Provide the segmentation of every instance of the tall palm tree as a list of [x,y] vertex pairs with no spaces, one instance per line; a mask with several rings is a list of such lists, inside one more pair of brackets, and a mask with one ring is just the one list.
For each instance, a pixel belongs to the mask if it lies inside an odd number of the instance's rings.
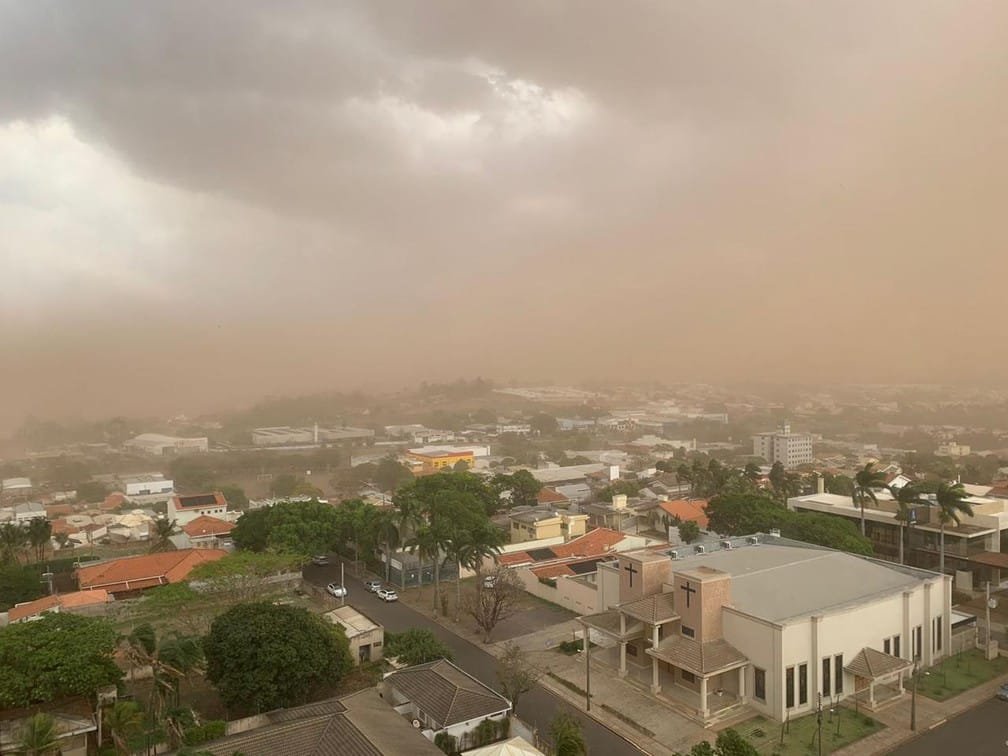
[[150,553],[162,552],[176,550],[175,544],[171,541],[171,537],[177,532],[177,520],[170,520],[166,517],[159,517],[153,521],[149,536],[149,539],[151,544],[149,549]]
[[52,534],[52,526],[49,520],[44,517],[36,517],[31,519],[26,529],[28,541],[34,552],[34,557],[36,562],[40,562],[44,559],[46,546],[49,544]]
[[462,601],[461,582],[462,568],[475,570],[478,588],[480,584],[480,568],[484,559],[500,553],[504,540],[504,534],[489,521],[472,528],[460,528],[451,542],[451,553],[457,562],[455,620],[458,621]]
[[860,470],[856,474],[854,480],[854,487],[852,498],[854,505],[860,507],[860,525],[862,537],[866,533],[864,506],[869,501],[877,505],[877,498],[875,490],[885,486],[885,474],[874,469],[874,462],[869,462]]
[[[407,547],[414,541],[416,533],[423,521],[420,511],[414,500],[410,498],[406,498],[397,503],[397,509],[393,514],[393,518],[396,528],[400,545],[413,553],[413,549]],[[401,569],[401,586],[404,591],[406,587],[406,577],[405,562]],[[419,567],[422,569],[422,562]]]
[[40,713],[35,714],[27,720],[18,733],[17,746],[15,752],[27,756],[50,756],[59,752],[59,732],[54,717],[47,713]]
[[106,727],[112,738],[117,753],[121,756],[128,756],[132,751],[128,742],[142,732],[145,724],[143,712],[138,704],[132,701],[119,701],[112,707],[105,710],[105,721]]
[[[422,593],[422,582],[423,568],[426,561],[433,561],[436,566],[440,559],[440,544],[431,527],[424,522],[414,529],[413,536],[407,541],[406,548],[409,553],[418,555],[418,574],[417,578],[418,596]],[[435,569],[436,578],[439,570]],[[437,596],[435,592],[435,609]]]
[[913,483],[908,483],[900,487],[889,486],[889,490],[893,496],[898,508],[896,516],[899,527],[899,563],[904,565],[904,528],[910,520],[911,511],[914,506],[925,503],[924,499]]
[[385,558],[385,582],[390,583],[390,572],[392,552],[400,545],[400,536],[397,524],[397,513],[389,510],[383,510],[378,513],[375,523],[375,530],[378,541],[382,544]]
[[28,543],[28,537],[27,532],[22,524],[15,522],[8,522],[0,525],[0,556],[3,562],[12,562],[17,563],[19,554]]
[[935,496],[940,526],[940,557],[939,572],[944,574],[945,550],[945,527],[952,522],[959,526],[962,514],[973,517],[973,507],[965,500],[970,497],[961,483],[951,484],[943,481],[937,488]]
[[552,721],[551,734],[553,742],[553,751],[556,756],[586,756],[587,748],[579,722],[570,714],[563,712]]

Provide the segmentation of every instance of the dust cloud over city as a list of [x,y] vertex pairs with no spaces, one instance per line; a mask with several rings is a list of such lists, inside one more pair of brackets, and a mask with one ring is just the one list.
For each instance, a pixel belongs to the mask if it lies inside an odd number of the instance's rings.
[[4,354],[0,429],[39,416],[188,411],[240,404],[267,394],[400,386],[465,375],[534,381],[618,380],[1004,383],[1008,369],[1003,343],[1008,100],[1008,4],[975,2],[614,3],[610,2],[267,2],[61,3],[0,1],[0,343]]

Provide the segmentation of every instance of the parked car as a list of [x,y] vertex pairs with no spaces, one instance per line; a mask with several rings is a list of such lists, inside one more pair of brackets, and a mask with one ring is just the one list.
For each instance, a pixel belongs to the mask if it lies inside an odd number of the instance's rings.
[[329,557],[325,555],[317,555],[312,558],[312,563],[315,565],[328,565],[330,562]]
[[497,577],[494,575],[489,575],[484,577],[483,582],[483,588],[492,588],[496,585]]
[[348,597],[348,592],[345,586],[334,583],[331,583],[326,586],[326,591],[334,597],[339,598],[343,598]]
[[398,597],[397,593],[394,589],[388,588],[390,589],[379,588],[377,592],[378,597],[384,601],[389,602],[397,601]]
[[1008,701],[1008,684],[1004,684],[997,690],[996,697],[1004,701]]
[[369,580],[364,583],[365,588],[370,592],[378,592],[382,585],[380,580]]

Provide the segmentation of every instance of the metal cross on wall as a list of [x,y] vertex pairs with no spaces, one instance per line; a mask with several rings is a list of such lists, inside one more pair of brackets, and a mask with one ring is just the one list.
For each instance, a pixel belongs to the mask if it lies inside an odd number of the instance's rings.
[[639,572],[633,565],[632,563],[629,563],[627,567],[623,568],[629,573],[629,586],[633,588],[633,578],[636,573]]
[[686,593],[686,607],[689,608],[690,604],[691,595],[696,593],[696,589],[690,586],[690,582],[686,581],[683,584],[682,588]]

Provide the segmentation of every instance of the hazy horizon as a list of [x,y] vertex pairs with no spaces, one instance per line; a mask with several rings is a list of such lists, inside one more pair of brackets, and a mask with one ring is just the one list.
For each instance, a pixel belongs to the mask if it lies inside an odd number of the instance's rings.
[[35,416],[151,415],[247,405],[261,396],[349,389],[388,389],[463,376],[562,383],[588,380],[825,383],[927,383],[1008,385],[1001,284],[1008,270],[1002,204],[1007,181],[1008,5],[975,2],[618,4],[598,2],[432,2],[409,8],[392,2],[91,2],[0,1],[0,203],[0,348],[3,360],[0,430]]

